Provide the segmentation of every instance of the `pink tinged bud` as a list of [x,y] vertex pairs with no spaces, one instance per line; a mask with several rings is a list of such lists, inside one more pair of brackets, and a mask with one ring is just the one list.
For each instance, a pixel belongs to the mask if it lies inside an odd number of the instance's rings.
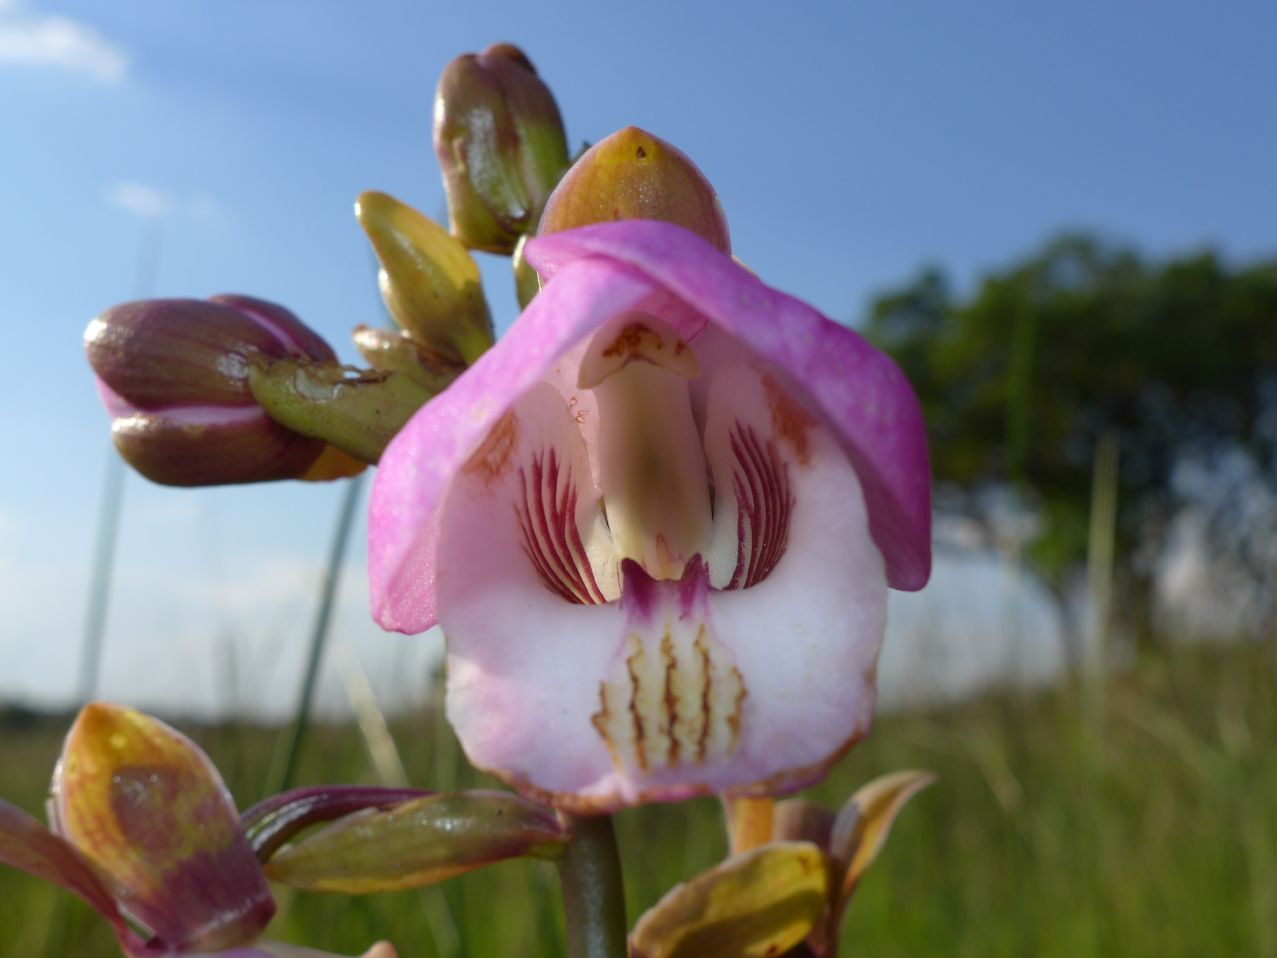
[[466,54],[451,61],[441,76],[435,101],[434,146],[443,173],[452,234],[468,247],[493,252],[510,254],[520,236],[533,231],[545,200],[568,165],[567,147],[562,120],[553,96],[522,51],[509,44],[495,44],[479,54]]
[[98,377],[105,405],[113,418],[113,438],[122,456],[149,479],[171,485],[213,485],[303,476],[324,450],[324,442],[297,434],[276,423],[257,404],[248,385],[251,369],[285,357],[302,357],[319,362],[335,362],[335,356],[325,342],[283,307],[249,297],[225,295],[207,301],[178,299],[139,301],[113,307],[91,322],[85,334],[86,356]]
[[123,911],[150,930],[168,948],[175,951],[215,951],[249,943],[262,931],[275,911],[262,871],[241,831],[234,805],[215,767],[193,743],[159,721],[118,706],[95,703],[85,707],[68,735],[53,783],[52,802],[56,830],[89,861]]
[[637,127],[627,127],[607,137],[584,153],[564,176],[548,200],[538,228],[539,236],[590,224],[628,219],[649,219],[673,223],[698,234],[721,251],[730,254],[730,240],[725,217],[713,187],[692,161],[673,145]]
[[374,615],[384,627],[412,633],[441,623],[448,642],[448,715],[471,760],[535,798],[581,813],[699,794],[770,795],[808,785],[867,731],[873,713],[876,661],[885,626],[887,588],[920,589],[930,567],[930,480],[923,424],[915,395],[894,364],[853,332],[765,285],[702,238],[671,224],[630,219],[539,237],[526,250],[545,286],[504,338],[410,421],[382,456],[370,503],[369,562]]

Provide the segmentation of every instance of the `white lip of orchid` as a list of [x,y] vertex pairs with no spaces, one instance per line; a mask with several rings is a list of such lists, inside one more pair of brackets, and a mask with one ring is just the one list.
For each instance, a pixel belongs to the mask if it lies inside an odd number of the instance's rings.
[[632,559],[656,580],[679,580],[689,560],[707,550],[713,528],[706,462],[699,428],[693,418],[688,382],[701,374],[694,352],[668,324],[649,314],[631,313],[619,316],[599,330],[585,350],[579,370],[578,387],[592,389],[602,424],[597,455],[602,503],[617,560]]
[[[864,731],[869,697],[847,712],[836,689],[872,687],[872,670],[845,646],[881,635],[875,566],[856,478],[833,441],[768,371],[767,362],[711,335],[694,340],[696,353],[664,321],[633,312],[620,315],[564,356],[555,373],[522,396],[472,454],[450,497],[442,531],[441,623],[449,639],[449,709],[473,758],[528,793],[581,812],[732,788],[779,789],[806,781]],[[850,562],[866,574],[856,588],[795,611],[783,599],[809,578]],[[547,719],[576,745],[561,753],[518,730],[528,714]],[[539,615],[553,648],[514,641],[520,630],[501,626]],[[506,585],[479,588],[489,570]],[[803,548],[789,549],[796,520]],[[804,711],[808,698],[820,704],[814,719]],[[817,652],[824,652],[829,667],[812,668]],[[793,756],[788,765],[774,763],[777,750]],[[811,737],[791,730],[816,727]]]

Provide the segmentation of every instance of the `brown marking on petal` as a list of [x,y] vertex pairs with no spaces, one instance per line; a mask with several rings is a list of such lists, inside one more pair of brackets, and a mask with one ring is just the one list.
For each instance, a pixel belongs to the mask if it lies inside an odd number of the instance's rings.
[[675,329],[656,317],[634,314],[634,318],[624,323],[613,336],[609,330],[602,331],[583,355],[578,371],[578,387],[592,389],[633,362],[647,362],[689,379],[697,377],[701,371],[695,354]]
[[591,716],[591,723],[602,738],[609,753],[612,762],[615,767],[621,767],[621,760],[616,743],[609,733],[608,728],[610,722],[613,717],[609,704],[609,682],[599,682],[599,688],[600,710]]
[[[846,754],[867,735],[868,725],[855,729],[851,735],[823,760],[804,766],[781,771],[764,779],[723,790],[708,784],[687,783],[678,798],[702,797],[718,795],[752,797],[763,797],[789,794],[811,785],[823,778]],[[492,775],[529,799],[574,815],[589,815],[611,812],[618,808],[671,799],[659,788],[641,789],[632,800],[620,801],[614,798],[581,795],[570,792],[557,792],[534,785],[524,775],[499,768],[479,766],[479,770]]]
[[673,645],[673,638],[667,628],[659,649],[665,666],[664,673],[663,703],[665,712],[666,728],[669,744],[667,760],[671,766],[679,764],[681,747],[677,732],[678,712],[677,694],[674,688],[674,682],[678,664]]
[[[807,765],[782,770],[766,778],[726,789],[707,784],[683,783],[678,799],[702,796],[721,795],[729,797],[766,797],[791,793],[816,783],[857,744],[867,735],[870,722],[855,727],[848,738],[821,760]],[[534,785],[524,775],[499,768],[479,766],[480,771],[490,774],[509,785],[527,798],[571,814],[586,815],[610,812],[618,808],[670,799],[668,791],[661,788],[641,789],[632,799],[625,801],[603,796],[585,796],[570,792],[557,792]],[[599,719],[603,712],[595,716],[594,726],[603,734]],[[612,761],[621,767],[614,751]],[[737,701],[743,701],[744,690]]]
[[633,652],[626,658],[626,669],[629,676],[632,692],[629,698],[629,710],[633,726],[635,761],[641,771],[647,772],[649,768],[647,750],[645,738],[646,726],[639,701],[640,687],[639,668],[643,662],[644,654],[643,645],[639,636],[631,634],[630,639],[634,647]]
[[[703,682],[701,691],[700,706],[702,724],[698,738],[696,752],[696,762],[702,765],[706,759],[712,727],[712,683],[708,680]],[[704,675],[708,677],[712,668],[709,648],[705,640],[705,629],[702,623],[698,628],[697,634],[692,647],[697,655]]]
[[518,420],[514,413],[507,413],[498,421],[463,467],[463,472],[477,477],[484,483],[489,485],[502,476],[508,468],[518,440]]
[[742,675],[737,667],[733,665],[730,670],[731,675],[739,686],[731,710],[726,719],[730,736],[730,750],[733,751],[739,746],[741,730],[743,703],[748,694]]
[[606,358],[635,358],[649,352],[661,353],[665,348],[665,344],[661,337],[650,329],[645,323],[633,322],[623,328],[611,343],[603,349],[602,356]]
[[816,420],[805,410],[770,376],[763,376],[762,382],[771,412],[772,425],[774,434],[789,444],[798,463],[805,466],[810,461],[809,432],[816,424]]

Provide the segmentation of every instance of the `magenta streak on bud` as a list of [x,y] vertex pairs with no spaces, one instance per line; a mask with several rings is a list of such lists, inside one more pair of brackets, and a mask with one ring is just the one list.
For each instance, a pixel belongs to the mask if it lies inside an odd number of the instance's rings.
[[335,361],[337,357],[330,345],[288,310],[270,302],[239,294],[220,294],[210,297],[210,301],[227,305],[250,317],[273,334],[284,349],[279,355],[307,356],[319,360]]

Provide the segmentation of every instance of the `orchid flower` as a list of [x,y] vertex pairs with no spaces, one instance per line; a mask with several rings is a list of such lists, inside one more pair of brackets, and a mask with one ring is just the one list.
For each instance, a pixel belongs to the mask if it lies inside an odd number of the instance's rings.
[[[97,702],[83,709],[69,734],[54,776],[50,805],[51,831],[13,805],[0,801],[0,861],[57,884],[77,894],[110,923],[126,956],[137,958],[334,958],[326,953],[300,947],[256,940],[276,910],[263,872],[242,831],[235,807],[215,767],[195,744],[162,723],[138,712]],[[382,942],[366,953],[363,958],[394,958],[394,949]]]
[[876,659],[885,627],[887,588],[920,589],[930,570],[930,481],[923,423],[916,397],[895,364],[856,334],[764,283],[704,239],[668,223],[634,219],[541,236],[525,249],[544,287],[503,339],[414,417],[386,450],[375,478],[370,511],[370,575],[374,617],[385,628],[414,634],[440,623],[447,641],[447,713],[471,761],[531,795],[581,813],[708,793],[771,794],[808,785],[868,730],[874,701]]

